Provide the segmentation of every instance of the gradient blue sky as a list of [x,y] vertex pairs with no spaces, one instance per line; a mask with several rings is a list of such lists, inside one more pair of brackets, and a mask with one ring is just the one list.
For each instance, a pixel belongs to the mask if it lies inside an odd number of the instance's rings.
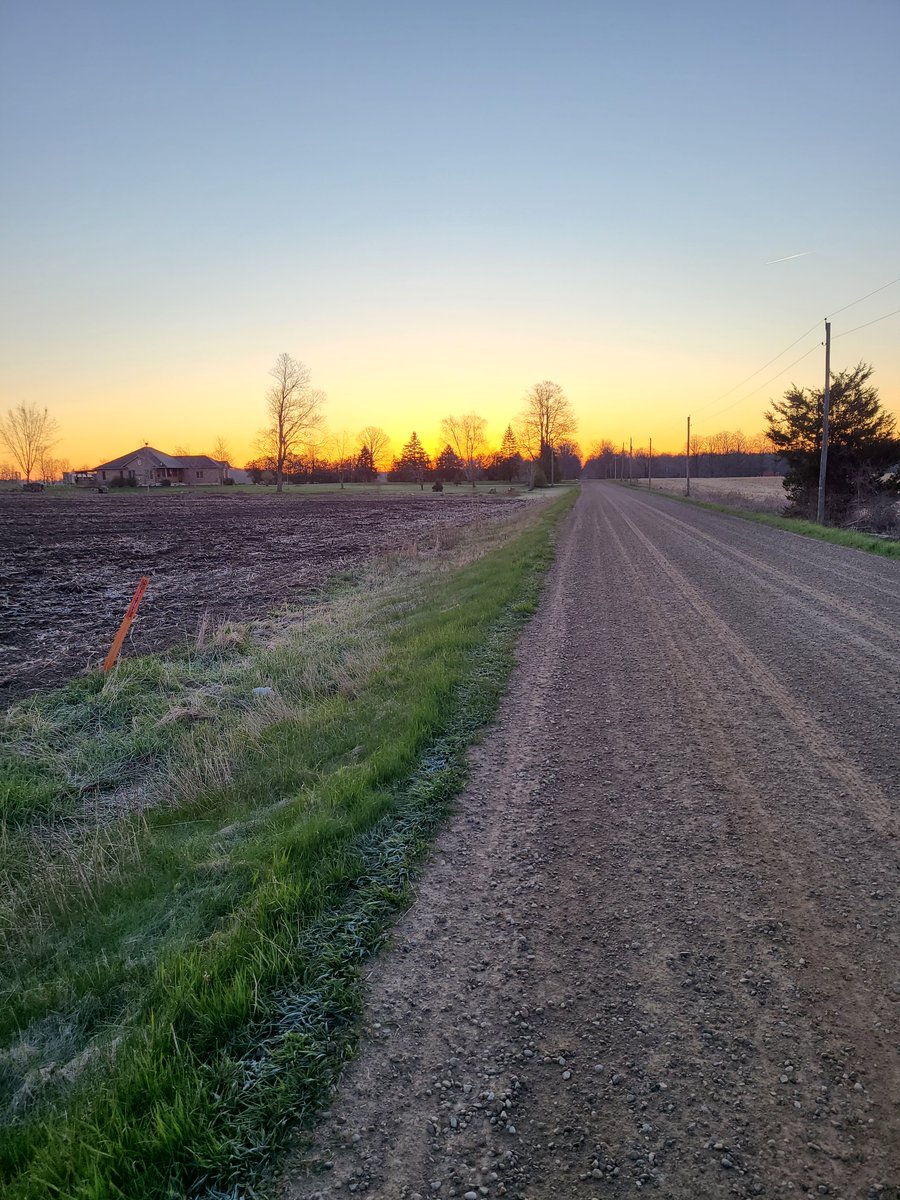
[[[742,399],[821,338],[817,331],[744,387],[720,397],[818,320],[900,274],[900,3],[894,0],[757,3],[424,2],[56,3],[3,0],[0,6],[0,146],[3,164],[0,323],[0,409],[21,401],[49,406],[63,429],[62,451],[78,463],[98,461],[140,443],[205,450],[224,434],[242,461],[260,424],[268,370],[282,349],[306,361],[327,397],[331,428],[381,424],[401,443],[413,427],[432,444],[442,415],[474,408],[487,416],[497,440],[531,382],[548,377],[562,384],[577,410],[584,446],[602,436],[675,446],[689,411],[699,432],[762,429],[765,404],[789,383],[821,383],[819,350],[764,389]],[[872,361],[885,406],[900,414],[900,315],[834,341],[834,367]],[[900,307],[900,283],[833,319],[835,335]]]

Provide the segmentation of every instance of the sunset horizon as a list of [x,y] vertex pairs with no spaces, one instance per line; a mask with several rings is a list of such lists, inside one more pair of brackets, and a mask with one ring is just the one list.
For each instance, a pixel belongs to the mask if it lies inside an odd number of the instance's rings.
[[[462,3],[447,12],[402,1],[378,11],[354,0],[334,10],[272,2],[258,13],[202,0],[187,11],[164,3],[150,11],[12,4],[3,16],[0,132],[9,182],[1,199],[5,283],[0,298],[0,412],[21,403],[48,409],[60,427],[59,456],[89,466],[144,443],[203,452],[224,436],[240,465],[253,456],[272,361],[283,350],[306,363],[326,397],[325,422],[334,431],[382,425],[398,449],[413,430],[434,450],[443,416],[475,410],[497,443],[533,382],[551,378],[563,388],[578,415],[578,442],[585,455],[602,438],[678,450],[689,414],[698,433],[763,431],[765,409],[790,386],[822,387],[824,320],[833,316],[833,370],[871,363],[885,410],[900,417],[897,85],[890,51],[900,40],[898,9],[874,0],[850,23],[840,1],[729,13],[707,0],[631,13],[600,7]],[[839,100],[821,64],[838,21],[842,28]]]
[[154,0],[5,0],[0,7],[0,840],[0,1176],[4,1200],[263,1200],[523,1200],[897,1195],[900,1012],[900,796],[900,0],[643,0]]
[[[772,386],[764,394],[736,406],[734,396],[684,397],[679,412],[660,410],[656,421],[650,421],[639,396],[628,396],[618,405],[581,399],[587,387],[572,390],[563,383],[564,376],[537,375],[509,399],[462,397],[448,385],[443,403],[415,401],[420,389],[400,390],[380,406],[363,398],[343,401],[349,388],[339,389],[337,400],[305,359],[313,374],[313,384],[325,392],[321,428],[306,444],[320,447],[327,458],[329,441],[343,432],[353,441],[366,425],[381,426],[390,439],[391,452],[398,453],[414,431],[433,458],[447,442],[438,431],[442,418],[473,410],[487,420],[486,446],[495,450],[509,425],[515,433],[528,387],[546,377],[561,384],[575,411],[579,426],[574,437],[585,459],[602,440],[617,446],[647,446],[651,439],[656,453],[683,454],[688,416],[692,418],[692,437],[704,437],[726,430],[752,437],[765,432],[765,409],[791,385],[820,390],[824,380],[823,349],[814,345],[802,369],[786,372],[777,392]],[[105,414],[101,429],[92,433],[89,423],[73,436],[65,426],[66,404],[45,404],[60,426],[54,456],[67,460],[72,469],[90,468],[146,443],[171,455],[178,449],[191,454],[211,453],[216,440],[225,439],[233,466],[240,467],[259,456],[258,436],[265,423],[264,410],[270,364],[260,374],[256,397],[215,390],[213,397],[202,399],[194,389],[152,390],[144,402],[132,392],[128,403],[95,401],[95,408]],[[887,412],[900,417],[900,403],[887,394],[875,363],[873,380]],[[855,366],[857,361],[843,363],[832,360],[832,373]],[[622,416],[623,407],[637,415],[633,422]],[[778,370],[777,362],[761,376],[765,380]],[[804,343],[816,342],[812,335]]]

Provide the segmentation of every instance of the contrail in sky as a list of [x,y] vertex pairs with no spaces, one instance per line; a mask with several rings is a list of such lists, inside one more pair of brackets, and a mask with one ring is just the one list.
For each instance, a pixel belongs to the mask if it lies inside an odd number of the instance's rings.
[[771,265],[782,262],[807,256],[813,252],[801,252],[803,253],[796,254],[773,260],[768,261],[765,265]]

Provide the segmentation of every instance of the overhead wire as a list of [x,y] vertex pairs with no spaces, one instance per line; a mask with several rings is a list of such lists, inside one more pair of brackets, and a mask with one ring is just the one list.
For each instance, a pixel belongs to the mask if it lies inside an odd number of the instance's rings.
[[734,407],[738,404],[754,395],[768,386],[821,347],[822,342],[818,342],[808,349],[800,356],[754,390],[737,398],[729,404],[718,410],[709,416],[718,416]]
[[820,322],[818,321],[781,351],[739,383],[699,408],[697,412],[701,412],[715,404],[743,386],[784,355],[816,329]]
[[879,293],[900,282],[900,276],[888,283],[877,288],[849,304],[844,306],[838,310],[834,310],[827,319],[831,319],[832,317],[853,307],[874,295]]
[[[700,406],[696,411],[702,413],[743,386],[783,356],[817,328],[821,322],[817,320],[811,327],[776,355],[740,382],[704,405]],[[820,340],[816,346],[812,347],[766,382],[715,412],[706,414],[708,418],[728,411],[742,401],[748,399],[777,379],[823,344]],[[832,312],[832,317],[846,311],[862,302],[900,282],[899,276]],[[899,309],[836,335],[834,340],[900,313]]]
[[832,340],[838,340],[838,338],[845,336],[856,331],[867,327],[873,325],[900,313],[900,309],[898,309],[879,317],[836,335]]

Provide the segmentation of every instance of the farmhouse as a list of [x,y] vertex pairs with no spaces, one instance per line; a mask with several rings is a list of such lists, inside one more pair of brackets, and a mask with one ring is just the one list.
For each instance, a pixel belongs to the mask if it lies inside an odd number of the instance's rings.
[[181,485],[200,486],[221,484],[228,475],[227,465],[206,455],[193,455],[171,456],[146,445],[137,450],[99,465],[94,470],[98,483],[109,484],[116,480],[123,480],[126,484],[134,486],[172,486]]

